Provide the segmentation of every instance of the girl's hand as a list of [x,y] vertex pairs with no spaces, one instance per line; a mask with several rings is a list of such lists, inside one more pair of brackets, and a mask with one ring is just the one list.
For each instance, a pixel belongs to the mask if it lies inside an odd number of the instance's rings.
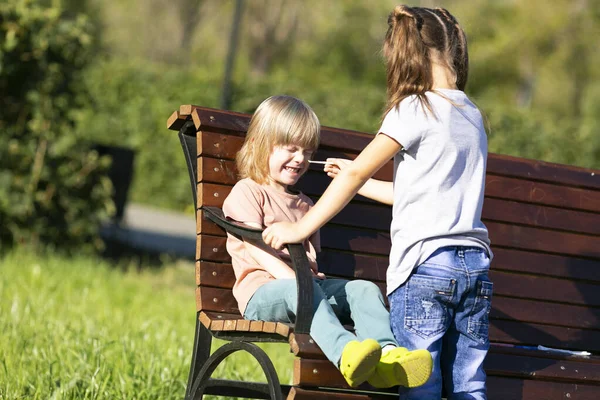
[[329,177],[334,178],[338,175],[339,172],[353,161],[348,159],[332,158],[327,158],[327,163],[324,167],[324,171],[326,172]]
[[282,248],[285,244],[292,243],[300,243],[308,237],[303,235],[299,230],[297,224],[289,222],[279,222],[271,225],[264,230],[262,234],[263,240],[268,246],[278,250]]

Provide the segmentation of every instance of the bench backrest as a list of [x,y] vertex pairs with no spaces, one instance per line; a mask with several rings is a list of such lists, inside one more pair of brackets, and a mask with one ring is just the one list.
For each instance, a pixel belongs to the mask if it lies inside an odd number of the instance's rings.
[[[492,264],[491,278],[495,284],[490,333],[491,341],[502,343],[600,351],[600,171],[548,163],[494,154],[489,154],[483,219],[489,230],[495,257]],[[179,130],[187,120],[194,123],[187,133],[196,136],[197,182],[197,310],[230,314],[240,314],[230,290],[235,280],[225,246],[225,236],[222,230],[203,217],[200,207],[206,205],[219,207],[237,180],[234,158],[242,144],[251,115],[193,106],[182,106],[168,121],[169,129]],[[330,276],[368,279],[378,284],[385,293],[385,275],[390,247],[389,229],[391,218],[391,208],[357,196],[345,209],[321,230],[323,252],[319,260],[320,270]],[[321,145],[314,159],[333,157],[354,158],[372,139],[373,135],[347,130],[323,127]],[[314,165],[295,187],[316,200],[330,182],[329,178]],[[392,165],[391,161],[375,176],[380,179],[392,180]]]

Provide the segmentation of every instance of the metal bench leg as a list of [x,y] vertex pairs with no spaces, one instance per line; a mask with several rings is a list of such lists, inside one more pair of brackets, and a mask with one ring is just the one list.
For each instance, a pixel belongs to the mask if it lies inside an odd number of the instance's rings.
[[[283,400],[283,395],[278,377],[273,364],[266,353],[259,347],[252,343],[234,341],[224,345],[218,349],[212,354],[199,372],[190,393],[190,399],[201,399],[206,389],[210,384],[210,377],[219,364],[227,357],[233,353],[240,350],[246,351],[256,359],[265,374],[267,381],[267,389],[264,393],[269,395],[272,400]],[[238,388],[246,386],[250,389],[257,390],[257,385],[253,382],[236,382]]]
[[212,336],[208,330],[199,320],[198,315],[196,317],[196,327],[194,344],[190,369],[186,391],[185,399],[188,400],[192,398],[191,396],[193,384],[199,374],[200,371],[210,357]]

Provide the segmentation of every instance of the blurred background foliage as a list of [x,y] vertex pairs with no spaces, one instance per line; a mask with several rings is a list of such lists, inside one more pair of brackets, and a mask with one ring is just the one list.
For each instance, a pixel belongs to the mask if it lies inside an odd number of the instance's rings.
[[[0,8],[0,129],[0,217],[11,223],[0,223],[1,236],[25,241],[18,227],[49,218],[48,206],[58,215],[83,214],[91,219],[84,226],[95,226],[97,219],[112,212],[105,195],[111,190],[101,178],[102,160],[93,150],[85,151],[85,143],[92,142],[131,148],[136,152],[131,201],[179,210],[192,207],[187,173],[175,133],[164,128],[167,117],[183,103],[219,108],[222,104],[223,80],[236,0],[4,0]],[[411,5],[447,7],[458,19],[468,35],[471,67],[467,92],[483,110],[489,121],[489,147],[492,152],[600,169],[600,68],[600,0],[489,0],[423,0],[406,2]],[[378,128],[385,99],[385,76],[380,50],[388,13],[398,1],[386,0],[244,0],[228,109],[250,113],[265,97],[283,92],[304,99],[315,109],[323,124],[374,133]]]
[[111,183],[105,172],[111,160],[100,157],[97,152],[91,150],[81,129],[77,127],[75,112],[89,106],[83,75],[93,58],[94,38],[92,27],[83,13],[66,19],[59,8],[25,1],[8,0],[0,5],[0,240],[3,245],[11,246],[17,243],[44,244],[69,248],[97,250],[103,245],[98,238],[98,225],[112,212]]

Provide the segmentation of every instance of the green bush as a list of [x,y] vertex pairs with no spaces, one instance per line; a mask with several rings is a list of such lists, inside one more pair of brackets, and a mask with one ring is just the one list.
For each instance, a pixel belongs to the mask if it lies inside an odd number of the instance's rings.
[[86,89],[92,99],[92,106],[77,112],[78,129],[90,139],[103,144],[130,148],[135,152],[133,182],[129,190],[129,200],[155,206],[181,210],[192,207],[192,199],[185,161],[176,132],[166,129],[167,118],[183,104],[195,104],[210,107],[218,107],[220,80],[197,68],[154,63],[144,63],[111,58],[97,60],[86,72],[84,80]]
[[81,72],[91,59],[93,43],[89,22],[82,16],[67,19],[58,6],[45,6],[47,2],[30,0],[7,0],[0,3],[0,111],[0,239],[3,244],[10,246],[16,243],[43,244],[65,248],[89,249],[101,247],[101,242],[97,237],[99,223],[109,215],[112,209],[110,180],[105,175],[110,160],[99,157],[74,129],[74,113],[86,103],[81,91]]

